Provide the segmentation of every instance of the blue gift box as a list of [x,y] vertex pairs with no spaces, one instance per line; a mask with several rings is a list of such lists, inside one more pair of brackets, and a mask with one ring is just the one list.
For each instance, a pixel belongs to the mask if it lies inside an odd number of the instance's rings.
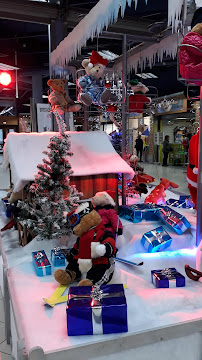
[[62,252],[60,248],[57,247],[51,250],[51,260],[54,266],[56,267],[65,266],[65,256],[63,252]]
[[170,199],[166,201],[166,204],[174,207],[183,208],[193,208],[194,206],[194,205],[191,201],[191,200],[187,198],[183,200]]
[[186,231],[191,225],[185,217],[167,206],[166,206],[163,208],[158,210],[156,214],[157,214],[159,218],[171,228],[179,235],[180,235]]
[[180,287],[184,287],[185,285],[185,277],[176,270],[176,268],[165,268],[167,269],[153,270],[151,272],[151,278],[152,282],[156,287],[157,288],[167,288]]
[[158,219],[157,212],[162,206],[154,204],[134,204],[129,206],[123,205],[119,206],[119,216],[129,221],[133,221],[131,222],[136,223],[143,221],[141,220],[152,221],[157,221]]
[[4,202],[4,206],[5,212],[7,217],[10,218],[11,216],[11,212],[12,211],[8,210],[8,205],[11,209],[11,205],[6,198],[4,201],[2,198],[3,204]]
[[34,266],[35,269],[38,276],[52,275],[51,274],[51,265],[48,259],[44,250],[42,250],[40,251],[32,252],[32,258]]
[[150,253],[162,251],[166,248],[169,247],[172,241],[172,239],[170,236],[162,226],[159,227],[154,229],[146,233],[142,236],[141,242],[143,245],[148,251]]
[[69,336],[85,335],[102,334],[119,333],[128,331],[127,318],[127,305],[123,285],[121,284],[113,284],[111,285],[103,285],[99,287],[84,286],[78,287],[70,287],[69,290],[66,314],[67,312],[67,331]]

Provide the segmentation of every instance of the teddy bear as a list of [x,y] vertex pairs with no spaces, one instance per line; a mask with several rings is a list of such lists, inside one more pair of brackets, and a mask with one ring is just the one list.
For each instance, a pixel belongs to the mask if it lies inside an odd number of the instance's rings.
[[101,106],[109,101],[116,101],[117,99],[116,95],[111,92],[109,88],[106,88],[102,79],[103,79],[104,72],[107,65],[107,59],[105,59],[101,56],[95,51],[93,49],[92,54],[89,58],[82,61],[82,65],[85,69],[86,75],[79,78],[77,82],[79,87],[80,87],[80,91],[78,97],[78,101],[82,103],[87,106],[90,106],[92,103],[96,105]]
[[91,208],[89,202],[85,202],[80,204],[78,208],[73,212],[67,215],[69,223],[74,234],[78,237],[73,247],[66,256],[68,264],[65,270],[59,269],[54,273],[55,280],[62,285],[67,285],[75,281],[80,279],[82,274],[86,274],[86,278],[79,281],[78,286],[90,286],[94,285],[99,286],[103,284],[107,284],[112,278],[114,271],[115,262],[113,258],[116,253],[116,249],[115,240],[110,232],[106,230],[101,218],[97,211]]
[[182,77],[187,80],[191,79],[190,83],[193,83],[199,86],[202,86],[202,6],[195,11],[192,21],[191,26],[191,31],[186,34],[183,40],[179,50],[179,60],[180,72]]
[[114,238],[118,235],[122,235],[123,231],[123,227],[121,222],[115,210],[114,211],[115,204],[116,206],[114,199],[115,195],[115,191],[105,190],[107,191],[97,192],[91,201],[94,208],[98,213],[102,219],[102,221],[106,229],[111,232]]
[[150,103],[150,99],[144,95],[144,94],[150,90],[143,84],[137,80],[131,80],[130,83],[129,87],[133,90],[134,94],[129,96],[129,113],[142,113],[146,107],[146,105]]
[[49,87],[51,87],[52,91],[48,97],[48,100],[51,106],[52,111],[58,111],[61,115],[65,112],[76,112],[80,110],[81,109],[81,105],[74,102],[66,93],[65,89],[66,79],[49,79],[47,83]]
[[194,204],[195,209],[197,209],[197,194],[198,174],[198,162],[199,142],[199,132],[198,130],[197,134],[192,136],[189,145],[189,164],[187,168],[187,176],[188,186],[191,197]]

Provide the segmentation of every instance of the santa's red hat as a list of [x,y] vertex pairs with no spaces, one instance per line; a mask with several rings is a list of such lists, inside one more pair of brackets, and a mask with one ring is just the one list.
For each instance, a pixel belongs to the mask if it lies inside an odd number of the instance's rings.
[[93,198],[92,197],[92,202],[94,206],[101,206],[110,205],[115,206],[115,191],[108,190],[101,192],[97,192]]
[[190,185],[196,188],[197,188],[198,169],[198,162],[199,144],[199,132],[197,132],[197,134],[192,136],[192,137],[189,144],[189,164],[187,170],[187,180]]
[[88,67],[92,67],[96,64],[101,64],[105,66],[107,66],[107,61],[108,63],[107,59],[105,59],[95,51],[93,50],[92,49],[92,54],[89,58],[90,62],[88,65]]

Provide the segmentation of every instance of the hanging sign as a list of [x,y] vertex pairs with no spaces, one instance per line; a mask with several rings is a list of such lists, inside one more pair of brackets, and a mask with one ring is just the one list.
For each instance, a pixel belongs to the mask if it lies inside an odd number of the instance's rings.
[[43,104],[38,103],[37,106],[37,114],[38,132],[54,131],[53,130],[52,117],[52,113],[50,112],[50,108],[51,109],[49,104]]

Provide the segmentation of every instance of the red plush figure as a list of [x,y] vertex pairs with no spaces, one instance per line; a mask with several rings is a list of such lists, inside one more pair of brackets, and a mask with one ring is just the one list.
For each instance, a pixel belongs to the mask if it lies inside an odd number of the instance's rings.
[[198,162],[199,142],[199,132],[197,132],[197,134],[192,136],[192,137],[189,144],[189,164],[187,168],[187,178],[189,191],[191,195],[191,197],[196,209],[197,207],[197,191],[198,171]]
[[[189,83],[193,83],[199,86],[202,86],[202,7],[197,9],[194,15],[191,26],[192,28],[191,32],[187,33],[184,38],[180,47],[179,54],[180,73],[184,79],[189,80],[193,80]],[[200,79],[200,81],[197,80]]]
[[121,235],[123,231],[123,227],[121,222],[115,210],[114,211],[115,202],[114,200],[115,192],[111,191],[107,190],[109,191],[97,192],[95,195],[92,199],[92,203],[95,209],[98,213],[102,219],[103,225],[104,223],[105,228],[113,234],[114,238],[116,237],[116,234]]
[[84,202],[78,207],[75,212],[68,215],[68,219],[74,234],[78,237],[73,247],[67,255],[68,264],[65,270],[59,268],[54,274],[55,280],[61,284],[66,285],[80,279],[82,274],[86,274],[86,278],[79,281],[78,286],[89,286],[107,284],[112,278],[114,270],[114,260],[113,258],[116,253],[115,239],[112,236],[111,232],[107,231],[99,214],[95,210],[91,210],[88,202]]
[[172,188],[177,188],[178,186],[178,185],[164,178],[159,179],[161,180],[160,184],[155,187],[152,191],[146,198],[144,202],[147,203],[153,203],[158,205],[162,204],[164,205],[166,204],[165,199],[166,193],[165,195],[165,190],[166,190],[171,187]]
[[140,83],[136,80],[132,80],[130,83],[131,89],[133,90],[134,94],[129,96],[129,113],[142,113],[146,107],[146,105],[150,103],[150,99],[145,96],[145,93],[149,91],[149,90],[144,84]]

